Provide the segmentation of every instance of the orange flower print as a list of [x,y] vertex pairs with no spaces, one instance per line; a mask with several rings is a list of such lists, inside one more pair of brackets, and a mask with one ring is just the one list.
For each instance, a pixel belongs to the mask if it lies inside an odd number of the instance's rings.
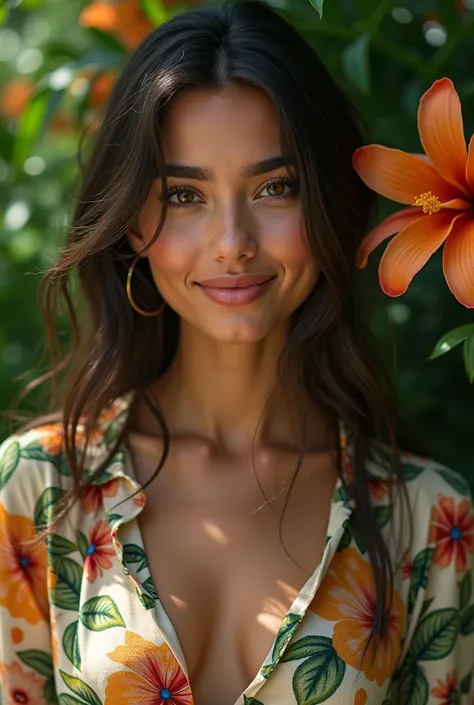
[[369,491],[371,498],[382,500],[388,496],[389,492],[389,482],[386,480],[376,479],[370,478],[368,481],[368,485]]
[[336,622],[333,632],[333,644],[336,651],[343,660],[354,668],[363,671],[369,680],[375,680],[379,686],[391,676],[400,652],[405,613],[405,607],[398,593],[394,591],[387,635],[375,652],[370,648],[362,665],[361,658],[374,622],[376,610],[376,597],[374,580],[371,565],[362,558],[355,548],[349,547],[334,556],[331,572],[326,575],[320,589],[310,606],[310,610],[327,620]]
[[64,429],[62,423],[58,423],[52,424],[41,426],[37,429],[42,434],[38,441],[42,447],[44,451],[51,455],[58,455],[60,452],[63,444],[64,434]]
[[25,542],[31,540],[35,535],[33,521],[25,517],[8,513],[0,501],[0,605],[4,605],[12,616],[23,618],[31,624],[46,620],[48,609],[47,586],[47,566],[46,547],[42,544],[32,547],[24,546]]
[[436,544],[434,560],[440,568],[447,568],[454,559],[456,572],[464,572],[467,567],[467,556],[474,553],[474,516],[471,511],[468,499],[461,500],[456,508],[453,497],[448,497],[438,494],[438,507],[432,507],[429,538],[429,542]]
[[87,579],[90,583],[94,583],[98,576],[102,577],[105,569],[111,568],[113,564],[109,557],[115,556],[115,550],[112,545],[112,540],[109,526],[106,520],[100,520],[93,526],[89,532],[89,544],[84,566]]
[[109,676],[105,692],[105,705],[128,705],[133,702],[138,702],[142,705],[194,705],[189,683],[186,676],[168,645],[164,643],[159,646],[147,641],[137,634],[127,631],[125,635],[125,645],[118,647],[107,656],[130,670],[115,673]]
[[7,705],[19,703],[26,705],[48,705],[43,695],[43,690],[45,679],[40,677],[30,670],[25,669],[17,662],[13,662],[9,664],[0,661],[0,681],[2,685],[2,692],[6,700],[1,700]]
[[437,250],[443,247],[443,272],[449,288],[460,303],[469,308],[474,307],[474,259],[472,255],[474,247],[474,135],[466,148],[461,104],[458,94],[451,80],[445,77],[434,82],[421,98],[418,111],[418,126],[420,138],[425,154],[411,154],[400,150],[374,144],[359,148],[353,155],[353,166],[366,185],[379,194],[409,207],[397,211],[384,220],[363,239],[358,256],[358,266],[364,268],[372,251],[387,238],[395,235],[388,245],[380,261],[379,278],[383,291],[390,296],[399,296],[406,291],[413,278]]
[[361,688],[357,690],[357,691],[354,698],[354,705],[366,705],[367,701],[367,693],[365,689]]
[[100,486],[88,486],[83,492],[81,498],[81,507],[84,514],[89,514],[98,511],[102,505],[102,497],[103,493],[107,497],[112,498],[117,494],[118,488],[118,480],[114,479]]
[[431,694],[436,698],[440,701],[435,705],[450,705],[451,703],[458,702],[456,698],[459,694],[456,674],[454,671],[447,674],[445,681],[437,679],[437,685],[431,690]]
[[140,491],[134,498],[133,496],[133,504],[134,504],[139,507],[144,507],[146,503],[146,496],[144,491]]

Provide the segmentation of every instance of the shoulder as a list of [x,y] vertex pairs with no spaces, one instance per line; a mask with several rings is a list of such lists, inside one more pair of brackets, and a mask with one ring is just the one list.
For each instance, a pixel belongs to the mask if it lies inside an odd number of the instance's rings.
[[0,503],[4,511],[14,514],[33,515],[40,499],[49,488],[55,488],[56,494],[64,494],[70,487],[70,472],[63,449],[64,436],[61,422],[36,426],[26,431],[12,434],[0,444]]

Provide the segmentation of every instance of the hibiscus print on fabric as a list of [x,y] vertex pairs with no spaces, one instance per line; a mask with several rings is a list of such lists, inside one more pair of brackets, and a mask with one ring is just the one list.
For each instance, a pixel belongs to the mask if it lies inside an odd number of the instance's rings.
[[361,658],[375,620],[376,608],[376,598],[374,578],[369,562],[365,561],[354,547],[350,547],[335,555],[331,571],[325,578],[309,609],[326,620],[336,622],[333,633],[333,646],[340,658],[355,669],[362,670],[368,679],[380,685],[391,676],[400,653],[405,611],[405,607],[398,593],[394,591],[387,636],[380,643],[375,653],[372,649],[368,650],[365,660],[361,664]]
[[83,492],[81,498],[81,505],[82,511],[86,514],[97,512],[102,506],[102,496],[104,495],[109,498],[112,498],[116,496],[118,489],[118,480],[114,479],[101,486],[88,486]]
[[456,572],[464,572],[467,567],[467,556],[474,553],[474,517],[467,499],[462,499],[456,507],[454,498],[445,496],[440,493],[438,497],[438,507],[432,507],[431,516],[431,523],[429,537],[429,542],[436,544],[434,559],[435,563],[441,568],[447,568],[454,560]]
[[193,705],[193,700],[188,680],[168,645],[164,643],[159,646],[147,641],[137,634],[127,631],[125,635],[125,646],[118,647],[107,656],[130,670],[112,674],[108,679],[105,693],[106,697],[104,705],[128,705],[133,702],[139,702],[143,705]]
[[48,603],[46,581],[47,560],[45,544],[40,544],[34,547],[24,545],[35,536],[34,525],[32,520],[22,516],[8,513],[0,501],[0,605],[4,605],[13,617],[21,617],[31,624],[35,624],[46,619],[48,612]]
[[20,703],[24,705],[48,705],[43,695],[43,691],[45,680],[30,670],[24,669],[17,661],[10,664],[4,663],[0,663],[0,678],[5,699],[6,705]]
[[438,679],[436,687],[432,688],[431,693],[438,701],[435,705],[450,705],[459,701],[459,693],[457,680],[455,672],[452,672],[447,675],[445,680]]
[[102,577],[104,570],[113,567],[111,557],[115,555],[115,550],[113,547],[111,533],[107,521],[101,519],[93,526],[89,532],[89,545],[85,561],[85,571],[87,579],[90,583],[94,583],[98,576]]

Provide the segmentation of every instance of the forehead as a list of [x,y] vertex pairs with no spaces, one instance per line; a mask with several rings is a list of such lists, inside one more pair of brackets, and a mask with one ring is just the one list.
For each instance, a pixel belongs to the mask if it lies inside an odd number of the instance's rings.
[[221,89],[205,89],[182,92],[170,102],[163,117],[161,137],[166,161],[188,164],[204,165],[224,160],[238,162],[256,161],[278,155],[281,151],[280,146],[280,126],[278,112],[273,102],[263,90],[257,87],[237,84]]

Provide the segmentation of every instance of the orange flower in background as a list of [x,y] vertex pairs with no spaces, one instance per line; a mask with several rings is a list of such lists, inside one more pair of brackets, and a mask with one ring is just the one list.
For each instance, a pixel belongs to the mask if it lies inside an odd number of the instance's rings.
[[107,100],[114,85],[116,80],[115,74],[109,73],[104,73],[97,76],[93,82],[87,97],[88,103],[92,108],[98,108]]
[[324,619],[335,622],[333,633],[333,646],[340,657],[349,665],[364,672],[368,680],[375,680],[379,686],[391,676],[400,653],[405,611],[405,607],[397,591],[394,591],[387,634],[374,653],[372,647],[368,650],[366,658],[361,665],[361,658],[375,620],[376,610],[376,593],[372,569],[355,548],[350,547],[335,555],[330,572],[327,574],[309,609]]
[[25,517],[8,513],[0,502],[0,604],[6,608],[13,617],[21,617],[31,624],[35,624],[46,619],[48,611],[47,582],[47,565],[46,548],[44,544],[40,544],[32,548],[23,544],[35,536],[33,521]]
[[99,0],[85,7],[79,17],[79,21],[82,26],[95,28],[112,34],[129,50],[135,49],[155,27],[143,13],[139,0],[122,0],[116,3]]
[[398,233],[387,246],[380,263],[379,276],[382,291],[391,296],[398,296],[404,293],[417,273],[443,244],[443,270],[448,286],[460,303],[469,308],[474,308],[474,134],[467,150],[460,101],[451,79],[443,78],[434,83],[421,99],[418,111],[418,129],[425,154],[416,155],[379,145],[368,145],[355,151],[352,164],[360,177],[371,189],[388,198],[411,207],[396,212],[384,220],[364,238],[359,251],[358,266],[364,268],[372,251],[387,238]]
[[474,518],[468,500],[462,500],[456,508],[453,497],[444,497],[441,493],[438,497],[438,507],[432,507],[429,541],[436,544],[434,560],[440,568],[448,567],[454,559],[456,571],[461,572],[466,571],[468,554],[474,554]]
[[13,120],[19,117],[27,105],[34,91],[34,82],[27,78],[15,78],[3,87],[0,97],[0,113],[8,120]]
[[30,670],[25,669],[17,662],[13,662],[9,664],[0,661],[0,678],[5,699],[4,702],[8,705],[15,703],[22,703],[26,705],[47,705],[46,701],[43,695],[43,691],[45,680]]
[[445,681],[437,679],[437,686],[431,689],[431,694],[441,701],[436,705],[449,705],[459,700],[452,696],[459,696],[459,693],[456,674],[453,672],[447,674]]
[[115,550],[112,545],[112,539],[108,523],[104,520],[99,520],[89,532],[89,545],[85,561],[85,571],[87,579],[90,583],[94,582],[99,574],[101,578],[105,569],[111,568],[113,564],[110,558],[115,555]]
[[164,643],[159,646],[142,638],[140,635],[127,631],[125,635],[125,645],[117,647],[113,652],[107,654],[110,659],[126,667],[131,670],[114,673],[108,678],[105,694],[105,705],[127,705],[132,702],[138,702],[142,705],[157,705],[161,703],[168,705],[193,705],[193,700],[188,680],[168,645]]

